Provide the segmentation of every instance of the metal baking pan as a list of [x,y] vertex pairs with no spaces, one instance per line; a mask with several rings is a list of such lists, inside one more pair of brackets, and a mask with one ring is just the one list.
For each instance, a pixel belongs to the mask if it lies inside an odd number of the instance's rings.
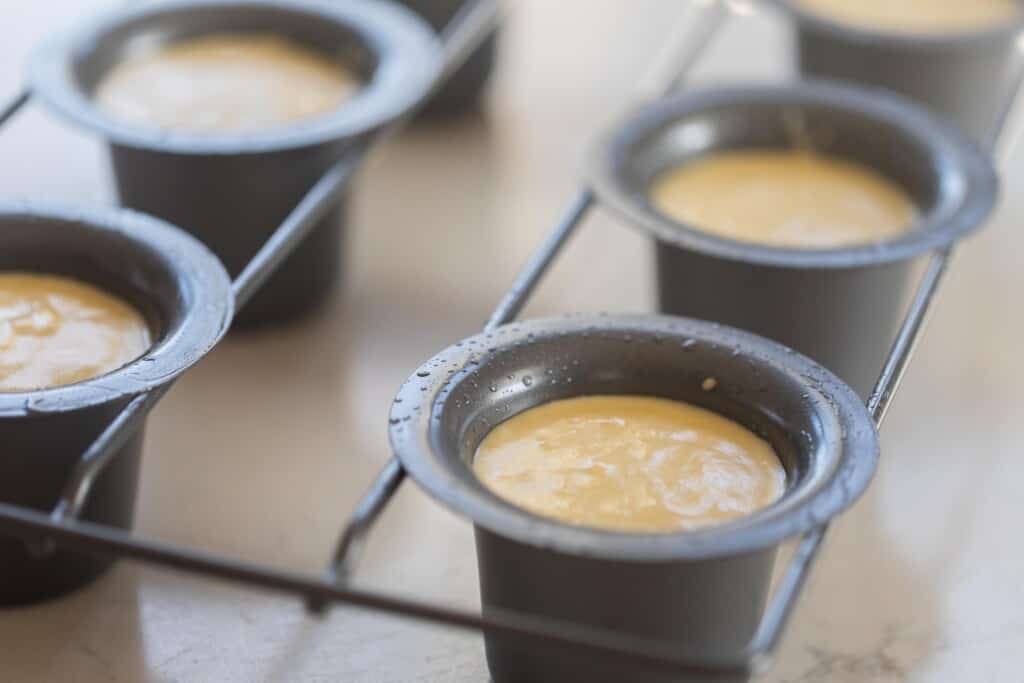
[[[873,421],[855,393],[827,370],[772,341],[716,324],[664,316],[601,317],[578,316],[516,323],[457,343],[422,366],[401,388],[391,410],[390,438],[396,455],[415,481],[443,504],[474,522],[484,615],[493,608],[549,617],[676,645],[683,651],[723,657],[744,651],[759,625],[779,544],[823,523],[849,506],[865,489],[876,466],[878,443]],[[787,491],[777,503],[742,520],[698,531],[669,534],[618,533],[571,526],[535,515],[499,499],[477,480],[470,466],[475,449],[490,429],[511,416],[548,401],[589,394],[627,394],[655,396],[689,402],[734,419],[771,442],[787,470]],[[625,665],[620,661],[539,649],[522,640],[485,635],[489,668],[495,683],[561,683],[571,681],[656,683],[705,680]],[[715,680],[746,680],[744,676]]]
[[[462,65],[427,103],[422,113],[426,117],[455,116],[472,109],[480,104],[486,86],[495,67],[500,31],[494,31],[469,56]],[[397,0],[402,4],[413,10],[431,24],[435,30],[440,31],[446,27],[459,10],[466,5],[466,0]]]
[[[102,136],[108,143],[120,201],[124,205],[167,220],[195,234],[218,255],[235,277],[307,191],[351,146],[412,109],[426,95],[441,70],[440,42],[429,26],[409,10],[386,2],[366,0],[339,2],[306,0],[175,0],[120,9],[43,43],[33,57],[30,70],[31,91],[68,120]],[[114,119],[94,105],[91,94],[106,71],[129,51],[203,35],[226,32],[272,33],[334,56],[365,78],[365,85],[352,100],[330,114],[309,121],[253,133],[204,135],[147,128]],[[240,324],[278,323],[312,311],[329,295],[340,276],[346,203],[341,199],[239,315]]]
[[798,69],[804,76],[839,79],[889,89],[916,100],[948,118],[979,139],[990,129],[1006,84],[1004,78],[1015,54],[1015,44],[1024,24],[1024,13],[1008,22],[988,29],[963,33],[921,34],[881,32],[834,21],[802,8],[798,0],[771,0],[775,5],[787,13],[794,21],[794,54]]
[[[110,373],[78,383],[32,391],[0,392],[0,501],[46,511],[52,510],[81,455],[134,396],[165,385],[204,356],[225,333],[234,310],[228,274],[213,254],[194,238],[163,222],[129,211],[90,211],[35,204],[0,205],[0,271],[28,271],[62,275],[94,284],[129,301],[145,315],[153,333],[154,344],[142,357]],[[110,560],[64,550],[39,558],[17,539],[0,538],[0,605],[23,604],[55,597],[91,581],[110,565]],[[134,434],[94,484],[82,519],[123,529],[131,529],[143,438],[141,429]]]
[[[663,312],[723,322],[779,341],[827,366],[866,398],[879,373],[904,309],[917,259],[934,250],[943,249],[984,222],[997,198],[998,180],[988,157],[959,129],[901,97],[873,89],[823,82],[808,82],[791,85],[751,85],[698,90],[645,107],[599,141],[590,161],[590,181],[602,202],[655,238],[659,300]],[[919,218],[911,230],[886,242],[833,249],[791,249],[740,242],[718,237],[663,215],[649,200],[649,186],[660,172],[718,151],[755,148],[784,149],[799,145],[868,166],[902,186],[919,207]]]

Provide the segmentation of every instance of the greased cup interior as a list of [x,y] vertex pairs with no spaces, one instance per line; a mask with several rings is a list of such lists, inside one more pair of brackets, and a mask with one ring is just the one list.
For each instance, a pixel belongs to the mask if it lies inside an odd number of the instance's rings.
[[[428,92],[440,70],[440,45],[427,24],[409,12],[388,2],[308,0],[173,0],[125,7],[44,42],[32,57],[30,72],[33,93],[69,120],[101,133],[108,140],[119,145],[184,154],[252,154],[307,147],[338,139],[354,138],[369,133],[404,114]],[[92,99],[96,86],[109,69],[127,56],[175,42],[218,33],[276,35],[332,56],[365,80],[358,92],[340,107],[321,116],[260,131],[240,133],[220,132],[214,134],[163,130],[123,121],[103,112]]]
[[[898,96],[883,91],[825,81],[810,81],[791,85],[745,85],[697,90],[647,106],[603,137],[592,152],[588,178],[604,203],[664,243],[722,258],[772,266],[818,268],[846,268],[904,260],[947,245],[981,224],[991,211],[997,196],[998,181],[988,156],[955,127]],[[669,217],[654,206],[648,192],[659,173],[717,152],[759,149],[806,149],[822,155],[855,162],[881,173],[908,193],[920,214],[910,230],[883,242],[828,249],[796,249],[727,240]]]
[[[411,11],[382,0],[177,0],[126,6],[42,44],[31,62],[32,91],[66,119],[102,136],[107,142],[121,204],[166,220],[194,234],[217,254],[231,275],[236,277],[315,183],[355,145],[380,128],[407,113],[426,96],[441,71],[441,46],[430,26]],[[361,84],[353,96],[322,115],[249,132],[182,132],[126,122],[104,112],[93,100],[93,93],[106,73],[124,58],[180,41],[218,34],[271,35],[338,62],[359,77]],[[281,324],[318,310],[341,281],[348,187],[322,215],[307,235],[236,317],[237,325]]]
[[[78,458],[133,396],[165,384],[203,357],[225,333],[233,312],[231,285],[223,266],[201,243],[166,223],[130,211],[88,210],[37,204],[0,204],[0,272],[30,272],[63,276],[89,283],[124,300],[141,312],[150,327],[152,344],[142,356],[108,373],[73,384],[27,391],[0,392],[0,502],[48,511],[56,504]],[[110,565],[110,561],[60,550],[46,559],[32,556],[20,541],[0,537],[0,605],[23,604],[53,597],[88,583]],[[131,528],[142,443],[141,429],[120,451],[95,482],[82,516],[84,520],[124,528]]]
[[[737,657],[747,646],[761,619],[779,543],[824,522],[851,504],[867,486],[876,465],[878,444],[872,422],[856,395],[833,375],[806,358],[768,340],[716,324],[672,317],[635,316],[631,317],[575,317],[527,321],[457,343],[422,366],[401,388],[391,410],[390,442],[407,471],[433,498],[474,522],[483,609],[527,613],[655,641],[678,652]],[[787,471],[787,490],[777,502],[747,517],[718,526],[678,533],[626,533],[569,525],[528,512],[498,497],[477,480],[471,465],[475,450],[490,430],[503,421],[534,406],[569,397],[600,394],[653,396],[688,402],[734,420],[769,441]],[[555,683],[567,681],[658,683],[706,680],[571,651],[540,648],[535,641],[485,634],[488,667],[495,683]],[[713,680],[746,681],[740,675]]]

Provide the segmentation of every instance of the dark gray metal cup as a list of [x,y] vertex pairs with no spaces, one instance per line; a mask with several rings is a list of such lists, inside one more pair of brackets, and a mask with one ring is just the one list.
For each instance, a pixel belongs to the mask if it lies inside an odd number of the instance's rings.
[[[422,112],[426,116],[450,116],[459,114],[478,105],[495,65],[499,32],[495,32],[482,43],[429,101]],[[414,11],[426,20],[437,31],[443,30],[462,7],[467,4],[467,0],[396,0]]]
[[948,117],[978,139],[989,131],[1005,85],[1005,76],[1015,54],[1015,43],[1024,24],[1024,13],[1008,22],[987,30],[940,35],[885,33],[834,21],[803,9],[798,0],[773,0],[794,19],[795,51],[798,68],[805,76],[837,79],[886,88],[909,97]]
[[[214,250],[235,277],[309,189],[350,146],[410,110],[423,98],[440,71],[440,44],[429,26],[409,11],[380,0],[173,0],[124,8],[45,44],[35,55],[31,68],[32,91],[58,112],[108,140],[120,202],[127,206],[161,217],[192,232]],[[92,92],[110,67],[138,46],[173,42],[211,33],[273,33],[335,57],[364,78],[366,84],[352,100],[323,117],[263,131],[241,134],[200,134],[158,130],[120,121],[99,109],[92,100]],[[343,201],[327,214],[239,315],[240,324],[278,323],[312,311],[329,295],[340,274],[346,205]]]
[[[711,320],[746,329],[781,342],[825,365],[866,398],[877,378],[900,321],[917,257],[949,245],[984,222],[996,200],[998,180],[987,156],[956,127],[900,97],[879,90],[821,82],[779,86],[744,86],[696,91],[651,105],[628,119],[599,144],[592,159],[589,177],[602,202],[655,237],[659,303],[663,312]],[[729,240],[678,222],[660,212],[649,199],[650,184],[662,171],[716,152],[740,149],[787,149],[801,146],[870,167],[899,184],[919,206],[919,218],[910,231],[882,243],[833,249],[790,249]]]
[[[578,317],[519,322],[457,343],[422,366],[401,388],[392,407],[390,437],[395,453],[414,480],[441,503],[474,522],[483,610],[527,613],[660,642],[675,652],[720,657],[743,655],[757,629],[767,597],[777,548],[785,540],[806,532],[847,508],[865,489],[877,464],[877,436],[863,403],[839,379],[807,358],[768,340],[715,324],[666,316]],[[625,394],[663,397],[702,406],[741,423],[771,442],[787,470],[787,491],[777,503],[746,518],[712,528],[684,533],[619,533],[572,526],[532,514],[497,497],[479,482],[470,468],[477,446],[494,426],[527,409],[554,400],[592,394]],[[539,647],[521,638],[485,636],[488,664],[495,683],[563,683],[568,680],[595,683],[692,683],[708,679],[643,668],[619,660]],[[742,682],[745,675],[713,679]]]
[[[128,211],[93,212],[45,205],[0,205],[0,271],[27,271],[62,275],[92,283],[134,304],[146,317],[153,333],[154,345],[140,358],[105,375],[74,384],[32,391],[0,392],[0,502],[48,511],[54,507],[80,456],[133,396],[165,384],[200,359],[222,337],[231,319],[233,302],[228,275],[214,255],[195,239],[165,223]],[[35,557],[21,540],[0,537],[0,605],[17,605],[52,598],[92,581],[110,565],[112,560],[61,550],[45,557]],[[117,454],[95,482],[82,516],[86,521],[128,529],[132,523],[142,445],[141,429]]]

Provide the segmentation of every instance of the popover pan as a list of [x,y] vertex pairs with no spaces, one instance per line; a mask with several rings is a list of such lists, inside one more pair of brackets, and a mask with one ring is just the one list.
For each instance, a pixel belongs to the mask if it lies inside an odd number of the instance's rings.
[[[984,222],[997,198],[998,181],[989,159],[960,129],[899,96],[872,89],[822,82],[789,85],[754,85],[698,90],[645,107],[610,133],[596,146],[589,166],[591,183],[604,204],[656,239],[656,270],[661,311],[711,320],[746,329],[781,342],[827,366],[865,398],[878,375],[904,311],[916,260],[930,251],[946,247]],[[794,249],[728,240],[670,218],[654,206],[648,192],[654,179],[665,170],[726,150],[789,149],[798,147],[865,165],[901,186],[919,208],[918,218],[909,231],[881,243],[826,249]]]
[[[456,116],[479,105],[485,88],[495,66],[499,31],[495,31],[473,52],[465,62],[431,98],[423,111],[424,117],[435,117]],[[463,6],[467,5],[467,0],[399,0],[399,2],[413,10],[428,22],[437,31],[442,31]]]
[[[777,549],[782,542],[823,523],[850,505],[866,488],[877,462],[878,441],[873,423],[856,394],[826,369],[774,342],[717,324],[665,316],[600,317],[584,316],[521,322],[459,342],[420,367],[400,389],[390,413],[390,439],[396,454],[413,479],[435,499],[474,523],[483,609],[498,608],[560,619],[665,642],[688,652],[725,656],[741,651],[754,634],[765,604]],[[567,525],[523,510],[494,495],[477,480],[470,466],[477,446],[495,425],[532,407],[557,399],[602,394],[654,396],[694,403],[738,422],[771,442],[787,470],[787,491],[778,502],[743,519],[698,531],[675,533],[620,533]],[[705,680],[627,666],[616,660],[529,647],[527,641],[488,635],[485,639],[488,664],[495,683],[563,683],[567,681],[658,683]]]
[[[124,7],[43,44],[31,60],[31,89],[42,101],[73,122],[99,134],[107,141],[121,204],[165,219],[194,233],[218,255],[235,277],[314,183],[355,142],[407,112],[426,94],[440,69],[440,44],[430,27],[409,10],[381,0],[176,0]],[[169,131],[121,121],[98,108],[92,98],[97,85],[112,66],[135,50],[217,33],[273,34],[329,55],[363,77],[365,84],[354,98],[322,117],[251,133],[194,133]],[[241,325],[283,322],[313,310],[330,294],[339,278],[342,260],[345,202],[327,215],[237,317]]]
[[[221,338],[230,323],[233,307],[229,277],[216,257],[193,237],[163,222],[131,211],[91,211],[36,204],[0,204],[0,272],[23,271],[66,276],[91,283],[133,304],[148,320],[154,342],[143,356],[107,374],[74,384],[37,390],[0,393],[0,502],[48,511],[54,507],[80,456],[133,396],[165,384],[201,358]],[[0,537],[0,605],[19,605],[55,597],[90,582],[109,566],[112,560],[61,550],[39,559],[20,540]],[[82,516],[87,521],[128,529],[132,524],[143,438],[142,429],[122,448],[96,481]]]
[[772,0],[794,20],[794,50],[797,67],[803,76],[838,79],[889,89],[911,98],[945,116],[979,140],[989,131],[1005,85],[1005,77],[1016,52],[1015,43],[1024,25],[1024,9],[1014,18],[989,29],[939,34],[875,31],[830,19],[802,8],[799,0]]

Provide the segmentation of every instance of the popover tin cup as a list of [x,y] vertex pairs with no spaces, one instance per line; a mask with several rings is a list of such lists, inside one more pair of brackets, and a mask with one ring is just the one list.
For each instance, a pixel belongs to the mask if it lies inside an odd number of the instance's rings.
[[[754,85],[699,90],[650,105],[634,115],[600,141],[590,159],[590,180],[602,203],[655,238],[658,300],[663,312],[717,321],[777,340],[825,365],[866,398],[880,371],[903,312],[918,257],[949,245],[984,222],[997,199],[998,181],[989,159],[960,129],[904,99],[877,89],[823,82],[807,82],[790,85]],[[651,185],[661,172],[722,151],[798,148],[854,162],[876,171],[902,188],[918,208],[918,216],[910,230],[882,242],[827,249],[786,248],[725,239],[665,215],[650,199]]]
[[[483,92],[494,69],[497,55],[498,32],[496,31],[483,41],[429,101],[423,112],[425,116],[454,116],[477,106],[483,97]],[[460,9],[467,4],[468,0],[398,0],[402,4],[410,8],[427,21],[436,31],[442,31],[456,15]]]
[[[854,392],[827,370],[774,342],[718,324],[666,316],[580,317],[526,321],[458,342],[422,366],[400,389],[390,413],[390,437],[395,453],[414,480],[442,504],[474,522],[483,610],[498,608],[547,617],[654,640],[681,650],[719,656],[742,653],[754,634],[762,614],[779,545],[840,513],[864,491],[876,467],[878,442],[871,418]],[[687,402],[713,411],[754,431],[773,446],[787,472],[786,493],[774,504],[740,520],[695,531],[675,533],[621,533],[569,525],[530,513],[494,495],[475,477],[471,463],[478,445],[493,427],[524,410],[558,399],[599,394],[655,396]],[[703,680],[605,658],[533,647],[527,640],[486,635],[488,665],[495,683],[561,683],[569,681],[656,683]]]
[[[309,189],[348,148],[382,126],[405,114],[425,96],[440,71],[440,44],[429,26],[407,9],[382,1],[360,0],[175,0],[125,7],[42,44],[33,57],[30,70],[32,91],[60,114],[107,140],[121,204],[165,219],[195,234],[220,257],[233,277],[237,275]],[[251,133],[201,133],[165,130],[123,121],[99,108],[92,96],[103,76],[126,55],[191,38],[220,33],[272,34],[333,57],[365,81],[354,97],[323,116]],[[341,270],[345,205],[344,201],[327,214],[239,315],[241,325],[285,321],[313,310],[331,293]]]
[[1024,24],[1024,7],[1016,16],[990,28],[947,33],[903,33],[874,30],[835,20],[804,8],[798,0],[774,0],[794,21],[794,49],[797,66],[804,76],[839,79],[892,90],[911,98],[946,116],[979,140],[985,135],[992,123],[1005,86],[1005,76],[1016,52],[1015,45]]
[[[234,310],[230,282],[222,265],[206,247],[184,232],[158,220],[130,211],[92,211],[34,204],[0,204],[0,271],[24,271],[66,276],[98,286],[135,306],[148,322],[154,343],[141,357],[109,373],[77,383],[29,391],[0,392],[0,502],[46,511],[52,510],[81,455],[134,396],[166,384],[205,355],[225,333]],[[112,560],[61,550],[45,557],[34,556],[21,540],[0,537],[0,605],[24,604],[55,597],[92,581],[110,565]],[[143,438],[141,428],[100,474],[92,489],[81,519],[128,530],[132,524]]]

